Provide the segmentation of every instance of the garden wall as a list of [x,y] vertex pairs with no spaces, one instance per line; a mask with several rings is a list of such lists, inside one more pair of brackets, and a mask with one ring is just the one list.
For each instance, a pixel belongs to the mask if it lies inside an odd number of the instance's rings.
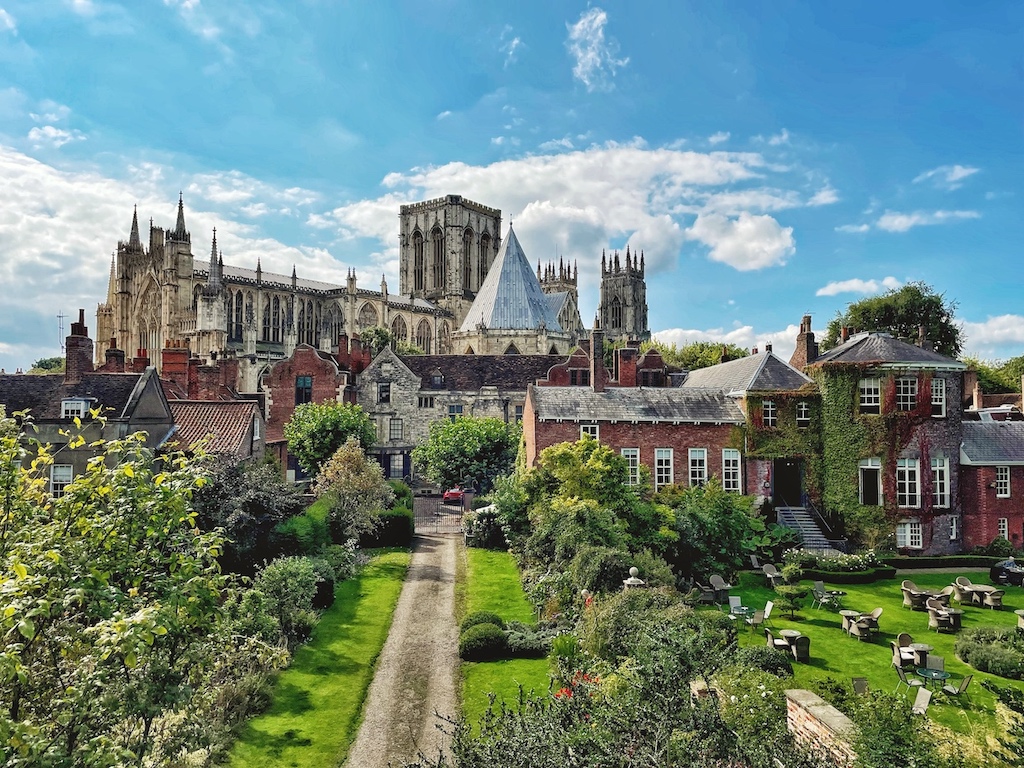
[[798,742],[823,750],[829,754],[841,765],[852,766],[856,759],[856,754],[851,747],[850,740],[856,725],[844,714],[812,692],[799,689],[787,689],[785,693],[787,700],[787,722],[788,728]]

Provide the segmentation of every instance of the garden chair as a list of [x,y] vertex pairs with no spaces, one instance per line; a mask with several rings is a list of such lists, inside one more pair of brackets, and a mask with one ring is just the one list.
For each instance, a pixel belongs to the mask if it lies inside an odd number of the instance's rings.
[[863,618],[858,620],[851,622],[849,626],[849,634],[859,640],[870,640],[873,636],[874,632],[872,626]]
[[716,604],[716,597],[714,589],[698,582],[694,581],[694,587],[700,592],[699,599],[701,603]]
[[862,695],[868,694],[870,690],[867,678],[863,677],[852,677],[852,686],[855,694]]
[[755,571],[759,571],[763,568],[756,555],[752,554],[748,557],[750,557],[750,561],[752,566]]
[[716,605],[728,602],[728,592],[733,586],[729,584],[720,576],[715,574],[710,576],[710,585],[714,592]]
[[823,581],[815,581],[812,591],[813,596],[812,605],[813,609],[816,603],[818,608],[825,606],[831,609],[837,608],[839,604],[837,596],[829,594],[824,587]]
[[920,687],[917,692],[916,698],[912,707],[912,714],[915,714],[924,716],[926,714],[930,701],[932,695],[931,691],[924,687]]
[[948,588],[952,590],[952,598],[962,605],[963,604],[973,602],[972,593],[964,588],[960,583],[954,583]]
[[973,677],[973,674],[963,677],[958,687],[951,684],[944,685],[942,689],[945,694],[958,697],[962,695],[968,698],[966,694],[966,691]]
[[955,578],[954,583],[959,586],[969,588],[973,585],[971,581],[968,577],[963,576],[959,576]]
[[767,647],[787,653],[789,652],[790,648],[788,641],[782,638],[776,638],[770,628],[764,628],[767,643]]
[[896,687],[894,690],[894,694],[898,693],[901,685],[907,686],[907,692],[913,688],[921,688],[924,686],[923,681],[913,678],[909,678],[906,672],[901,666],[894,664],[899,679]]
[[903,580],[901,584],[901,588],[910,590],[915,592],[919,590],[917,586],[913,581],[909,580]]
[[953,631],[953,625],[951,617],[945,614],[941,613],[939,608],[929,605],[928,610],[928,628],[933,629],[937,632],[944,630]]
[[896,641],[893,641],[894,655],[894,664],[897,654],[899,661],[899,666],[914,666],[916,658],[915,653],[910,646],[913,641],[911,636],[907,633],[901,633],[898,637]]
[[942,656],[933,655],[929,654],[926,664],[927,668],[941,671],[945,671],[944,666],[944,657]]
[[763,565],[762,569],[765,574],[767,580],[768,586],[774,589],[777,585],[784,582],[781,572],[777,569],[775,565],[769,563]]
[[804,663],[809,663],[810,658],[809,653],[809,649],[811,638],[805,635],[801,635],[794,640],[791,646],[792,655],[797,662]]
[[1002,601],[1005,591],[1003,590],[996,590],[984,593],[983,606],[1001,610],[1003,606]]
[[952,586],[946,586],[933,598],[941,603],[945,607],[949,607],[952,596],[954,591]]
[[742,607],[742,598],[739,596],[729,596],[728,600],[729,602],[729,614],[731,619],[736,619],[736,610]]
[[756,610],[753,616],[745,618],[746,623],[750,626],[752,633],[754,628],[764,624],[764,610]]
[[1017,625],[1019,629],[1024,629],[1024,610],[1018,610],[1014,612],[1018,617],[1017,621]]
[[911,608],[912,609],[914,605],[913,597],[912,593],[910,589],[905,587],[901,587],[901,591],[903,596],[903,607]]

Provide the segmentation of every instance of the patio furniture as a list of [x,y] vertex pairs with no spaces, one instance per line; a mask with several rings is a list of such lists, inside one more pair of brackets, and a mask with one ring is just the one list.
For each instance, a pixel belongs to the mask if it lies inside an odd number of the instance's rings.
[[989,607],[993,609],[1002,609],[1002,600],[1005,593],[1004,590],[994,590],[984,593],[983,603],[985,607]]
[[972,602],[972,592],[959,583],[954,583],[949,587],[952,591],[952,598],[961,604]]
[[727,602],[729,597],[728,592],[733,586],[729,584],[720,576],[715,574],[710,576],[710,586],[714,591],[716,604],[721,604]]
[[849,631],[850,635],[861,640],[870,640],[874,635],[877,628],[873,628],[871,624],[862,617],[851,623]]
[[752,566],[755,571],[759,571],[762,567],[756,555],[752,554],[748,557],[750,557],[750,561]]
[[895,689],[894,690],[894,694],[899,692],[900,685],[906,685],[908,693],[911,688],[922,688],[924,685],[923,681],[916,679],[909,678],[905,670],[900,666],[894,664],[899,679]]
[[913,653],[913,663],[918,667],[928,666],[927,665],[928,654],[933,650],[933,647],[924,643],[913,643],[909,646]]
[[766,602],[764,613],[764,621],[770,626],[774,628],[774,624],[772,622],[770,617],[772,611],[774,607],[774,602],[770,600]]
[[912,714],[925,716],[932,695],[931,691],[923,687],[918,690],[912,709]]
[[1024,629],[1024,609],[1014,611],[1018,618],[1017,623],[1018,628]]
[[945,684],[942,689],[945,694],[958,697],[961,695],[966,695],[966,691],[973,677],[973,674],[963,677],[958,687],[951,684]]
[[933,670],[944,671],[944,656],[930,655],[927,659],[926,667]]
[[962,587],[971,587],[973,582],[967,577],[963,576],[955,577],[954,583]]
[[950,608],[946,608],[944,612],[949,618],[952,626],[952,631],[957,632],[962,628],[962,617],[964,612],[962,609]]
[[789,643],[786,639],[780,638],[776,638],[771,630],[767,626],[764,630],[767,647],[787,653],[789,653],[790,649]]
[[819,608],[826,606],[830,608],[839,608],[839,602],[838,597],[825,590],[823,581],[815,581],[812,591],[813,598],[812,601],[812,609],[816,607]]
[[800,663],[809,663],[810,658],[809,653],[811,638],[801,634],[793,640],[791,647],[791,651],[795,660]]
[[782,575],[775,565],[769,563],[763,565],[762,569],[766,577],[768,586],[774,589],[778,585],[784,583],[784,580]]
[[912,592],[909,588],[901,587],[901,591],[903,596],[903,607],[910,608],[912,609],[914,605],[912,594]]
[[699,599],[701,603],[716,604],[716,599],[715,591],[709,586],[704,585],[698,582],[694,581],[694,587],[700,592]]
[[929,629],[934,629],[937,633],[943,629],[953,631],[952,621],[951,617],[941,608],[941,606],[933,601],[929,601],[928,610],[929,619],[928,624]]
[[742,608],[742,598],[739,596],[729,596],[728,600],[729,604],[729,610],[730,614],[735,614],[737,608]]
[[867,678],[863,677],[852,677],[852,686],[855,694],[862,695],[869,693],[870,690]]
[[853,622],[861,616],[860,612],[852,610],[844,609],[839,611],[839,613],[842,618],[842,630],[849,634],[850,632],[850,627]]
[[752,617],[747,617],[745,620],[750,627],[752,632],[754,628],[763,624],[764,622],[764,610],[756,610]]
[[954,590],[952,586],[946,586],[935,595],[934,599],[940,602],[944,607],[948,607]]
[[930,668],[917,668],[917,675],[925,679],[927,683],[936,683],[941,684],[950,677],[950,673],[943,670]]

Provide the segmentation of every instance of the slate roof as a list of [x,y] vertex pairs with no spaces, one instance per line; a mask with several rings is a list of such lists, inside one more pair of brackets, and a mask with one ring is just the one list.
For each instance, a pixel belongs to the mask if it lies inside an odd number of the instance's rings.
[[434,372],[439,370],[444,378],[444,385],[437,391],[476,391],[485,386],[494,386],[500,389],[525,391],[528,385],[546,376],[551,367],[565,361],[567,357],[560,355],[411,355],[401,357],[402,362],[415,374],[421,378],[421,388],[433,389],[431,382]]
[[703,389],[665,388],[609,388],[599,393],[587,387],[533,387],[530,393],[538,419],[549,421],[560,420],[574,422],[597,421],[610,421],[640,423],[711,423],[744,424],[744,414],[737,403],[723,392]]
[[963,421],[962,428],[961,463],[971,465],[1006,465],[1013,464],[1024,465],[1024,421]]
[[813,365],[832,362],[845,363],[907,364],[920,366],[965,369],[966,365],[933,351],[906,342],[882,332],[866,332],[852,336],[848,341],[821,354],[813,361]]
[[558,332],[563,331],[557,319],[557,313],[545,295],[535,274],[530,265],[511,226],[459,331],[473,332],[481,322],[487,329],[523,330],[536,328],[543,322],[549,331]]
[[61,400],[72,398],[83,398],[96,400],[90,407],[102,407],[112,419],[122,417],[134,391],[143,375],[138,373],[85,373],[78,384],[64,384],[64,374],[44,375],[10,374],[0,375],[0,404],[4,405],[9,416],[16,411],[29,410],[34,420],[61,419]]
[[796,390],[812,382],[811,379],[771,352],[767,351],[716,365],[691,371],[682,384],[682,388],[701,388],[718,390],[724,392],[737,392],[783,390]]
[[210,438],[203,446],[207,452],[241,457],[249,454],[248,445],[244,442],[253,419],[257,416],[257,404],[252,401],[187,401],[171,401],[169,405],[177,428],[173,441],[187,448],[202,440]]

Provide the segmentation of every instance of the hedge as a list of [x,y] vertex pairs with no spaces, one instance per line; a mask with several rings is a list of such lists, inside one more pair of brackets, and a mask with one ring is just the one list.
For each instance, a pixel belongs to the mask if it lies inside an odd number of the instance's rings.
[[405,507],[399,506],[392,509],[381,512],[379,517],[380,521],[378,527],[371,533],[360,536],[360,548],[393,547],[410,547],[415,529],[415,519],[412,511]]
[[894,578],[896,574],[896,567],[883,566],[863,571],[852,572],[846,571],[839,572],[814,569],[804,569],[802,578],[810,580],[820,580],[835,584],[866,584],[881,580]]
[[920,569],[969,567],[988,568],[1006,558],[992,556],[978,555],[949,555],[947,556],[921,556],[917,557],[897,556],[881,558],[886,565],[899,569]]

